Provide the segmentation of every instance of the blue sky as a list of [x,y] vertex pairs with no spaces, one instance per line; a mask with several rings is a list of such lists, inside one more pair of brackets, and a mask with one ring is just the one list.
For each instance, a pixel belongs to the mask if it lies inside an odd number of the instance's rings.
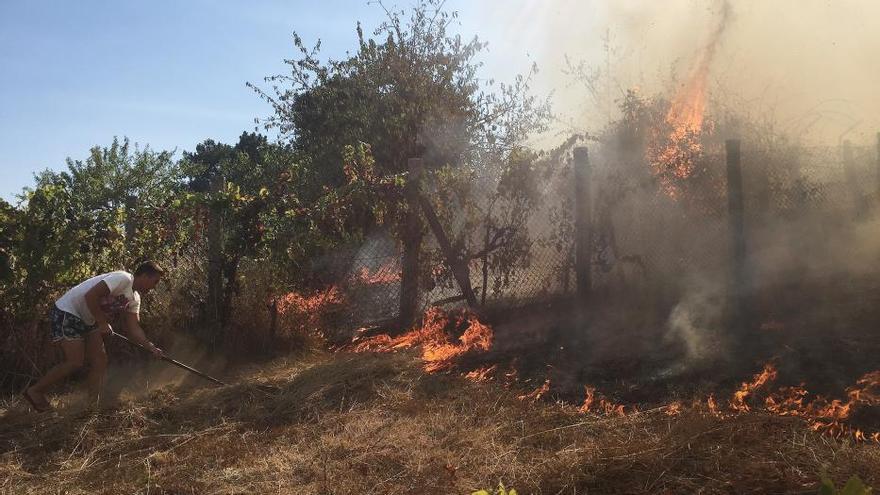
[[[385,18],[382,9],[363,0],[295,1],[96,1],[0,0],[0,150],[0,197],[12,201],[24,186],[32,185],[32,173],[46,168],[63,169],[66,157],[84,159],[92,145],[109,145],[115,135],[158,149],[189,150],[206,138],[233,143],[242,131],[254,129],[254,118],[267,115],[270,109],[244,82],[260,82],[264,76],[284,71],[283,59],[292,55],[291,33],[295,30],[310,44],[321,37],[324,55],[340,55],[356,46],[355,23],[359,20],[370,30]],[[466,2],[449,1],[449,6],[474,19],[474,9]],[[463,34],[474,35],[462,26]]]
[[[190,150],[207,138],[233,143],[242,131],[254,129],[254,118],[269,115],[270,107],[244,85],[284,71],[283,59],[294,55],[290,34],[296,30],[309,45],[320,37],[324,56],[340,56],[356,47],[355,26],[359,19],[368,33],[385,18],[381,7],[366,0],[175,0],[0,0],[0,197],[12,201],[32,180],[33,173],[46,168],[63,169],[67,158],[84,159],[93,145],[109,145],[115,135],[160,150]],[[566,55],[604,69],[614,77],[609,90],[637,87],[646,94],[669,90],[672,72],[683,78],[716,21],[718,0],[447,0],[447,8],[460,12],[460,34],[489,41],[489,49],[480,56],[485,65],[482,76],[508,82],[536,61],[541,69],[534,93],[552,96],[556,114],[586,128],[604,123],[580,86],[562,74]],[[876,57],[880,42],[866,19],[876,19],[880,6],[858,2],[797,2],[797,16],[790,18],[793,2],[736,1],[733,18],[713,66],[713,82],[746,114],[785,123],[799,123],[815,114],[822,118],[808,133],[833,144],[843,135],[860,143],[873,143],[880,128]],[[605,32],[612,35],[613,54],[609,60],[603,50]],[[388,5],[409,6],[416,0],[385,0]],[[783,30],[776,19],[788,18]]]

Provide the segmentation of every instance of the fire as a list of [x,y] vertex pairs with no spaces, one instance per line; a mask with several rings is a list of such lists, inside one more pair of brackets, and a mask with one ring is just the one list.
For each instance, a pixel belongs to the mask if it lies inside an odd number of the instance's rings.
[[654,130],[648,147],[647,158],[652,168],[653,174],[659,179],[662,190],[671,198],[678,198],[681,194],[677,183],[694,175],[695,162],[702,153],[703,149],[700,139],[702,134],[705,108],[706,73],[697,72],[672,100],[663,124]]
[[801,385],[797,387],[782,387],[779,391],[768,396],[765,400],[765,406],[768,411],[783,416],[799,416],[803,414],[804,410],[804,402],[807,392]]
[[597,395],[595,387],[585,386],[585,399],[578,411],[582,413],[590,413],[592,412],[601,413],[607,416],[625,416],[624,406],[621,404],[616,404],[600,396],[596,401]]
[[497,372],[498,364],[486,367],[480,368],[467,373],[465,376],[468,379],[477,382],[482,382],[491,380],[496,370]]
[[578,410],[583,413],[589,413],[592,407],[595,397],[595,393],[596,389],[593,387],[585,386],[585,399],[583,404]]
[[710,394],[706,401],[708,410],[711,414],[716,415],[716,416],[720,414],[718,410],[716,401],[713,395]]
[[661,189],[673,199],[678,198],[681,192],[678,184],[681,180],[689,178],[695,173],[695,161],[702,153],[703,149],[700,139],[703,131],[711,131],[711,127],[704,125],[707,101],[709,74],[712,62],[727,24],[729,9],[725,4],[719,23],[701,52],[686,81],[678,90],[673,97],[663,123],[653,130],[647,152],[647,159],[660,183]]
[[735,392],[733,397],[730,402],[730,408],[735,411],[740,412],[747,412],[751,409],[745,400],[769,382],[775,380],[777,376],[777,372],[775,368],[772,364],[768,363],[764,367],[763,371],[755,375],[752,382],[744,382],[738,391]]
[[[441,309],[436,307],[428,310],[425,315],[422,326],[397,337],[391,337],[386,334],[375,336],[356,343],[352,349],[356,352],[376,351],[381,352],[392,352],[396,350],[421,346],[425,370],[431,373],[449,370],[454,366],[456,358],[470,351],[487,351],[491,348],[493,337],[492,329],[478,320],[475,314],[466,313],[453,322],[449,315]],[[450,337],[445,330],[454,322],[457,326],[467,326],[463,334],[456,339]]]
[[313,332],[321,334],[322,319],[332,308],[337,307],[344,302],[344,296],[337,286],[332,286],[309,295],[304,295],[298,292],[291,292],[279,297],[276,301],[278,314],[281,318],[285,318],[293,322],[299,330]]
[[392,262],[380,267],[374,272],[371,273],[368,267],[362,267],[358,273],[353,278],[355,282],[365,285],[389,284],[401,281],[401,273],[399,268]]
[[[802,386],[782,387],[767,396],[764,402],[765,411],[782,416],[800,417],[807,421],[813,431],[821,432],[838,438],[850,434],[855,440],[862,441],[870,440],[880,442],[880,432],[866,433],[860,429],[847,426],[846,421],[851,418],[853,411],[860,406],[873,406],[880,405],[880,370],[863,375],[854,386],[847,389],[848,401],[836,399],[830,400],[818,395],[813,401],[806,400],[810,393]],[[746,412],[750,410],[746,400],[759,389],[776,379],[777,371],[771,364],[767,364],[761,373],[756,374],[752,382],[742,384],[741,388],[735,392],[730,402],[730,409],[737,412]]]
[[845,424],[855,409],[861,406],[875,406],[880,405],[880,370],[863,375],[857,382],[855,386],[847,389],[848,401],[834,400],[829,401],[821,396],[811,403],[804,407],[800,415],[811,420],[811,428],[816,431],[824,432],[836,437],[852,434],[856,440],[865,440],[880,441],[880,432],[875,432],[868,436],[859,429],[853,429]]
[[663,411],[668,416],[679,416],[682,412],[682,404],[678,401],[674,401],[666,406]]
[[551,382],[548,377],[542,385],[533,391],[527,394],[521,395],[517,397],[520,400],[527,400],[531,402],[536,402],[539,400],[549,391]]
[[343,296],[341,291],[335,286],[331,286],[326,289],[307,296],[301,294],[297,292],[291,292],[280,297],[277,302],[277,306],[279,314],[283,315],[288,313],[292,310],[308,314],[317,314],[322,312],[330,305],[339,304],[343,302]]

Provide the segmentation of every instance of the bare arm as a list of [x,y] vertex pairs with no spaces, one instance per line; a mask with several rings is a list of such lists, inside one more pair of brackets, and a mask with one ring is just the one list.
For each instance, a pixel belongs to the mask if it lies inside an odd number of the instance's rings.
[[131,339],[137,343],[142,345],[156,355],[159,355],[163,352],[147,339],[147,338],[142,328],[139,323],[139,314],[135,313],[126,312],[126,332]]
[[85,294],[85,298],[87,306],[94,318],[99,330],[106,334],[112,330],[109,324],[107,315],[103,311],[100,306],[100,302],[102,298],[110,294],[110,289],[106,282],[102,280],[97,283]]

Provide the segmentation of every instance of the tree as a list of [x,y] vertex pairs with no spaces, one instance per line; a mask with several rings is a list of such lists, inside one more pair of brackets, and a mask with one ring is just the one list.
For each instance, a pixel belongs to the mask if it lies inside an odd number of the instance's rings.
[[478,165],[487,152],[509,151],[519,146],[529,133],[542,128],[548,115],[547,106],[528,94],[528,80],[520,77],[514,85],[501,85],[497,92],[482,83],[477,74],[480,64],[475,58],[486,45],[475,38],[467,42],[447,31],[458,14],[443,9],[443,1],[425,0],[415,6],[406,20],[403,13],[386,9],[387,20],[373,32],[373,38],[367,38],[359,24],[357,28],[358,50],[346,59],[322,62],[318,57],[320,42],[310,50],[295,33],[293,43],[301,56],[287,61],[289,74],[266,77],[271,89],[265,90],[251,84],[255,91],[271,105],[275,113],[264,121],[268,128],[274,128],[299,151],[310,157],[312,178],[319,184],[334,187],[344,183],[343,154],[346,146],[355,146],[361,142],[369,144],[379,176],[405,172],[408,157],[423,156],[428,167]]
[[[549,117],[548,105],[529,94],[530,77],[518,77],[513,84],[495,86],[494,81],[483,82],[477,74],[481,64],[476,58],[487,45],[476,38],[466,41],[449,31],[458,14],[445,10],[442,0],[422,0],[409,11],[392,11],[379,2],[387,18],[369,37],[357,26],[357,51],[339,60],[320,60],[320,41],[311,49],[294,33],[297,57],[286,61],[289,73],[264,78],[269,88],[251,87],[272,106],[275,113],[263,121],[268,128],[279,130],[281,138],[304,157],[302,202],[309,203],[323,196],[327,190],[347,184],[345,151],[367,145],[377,178],[387,179],[383,185],[406,175],[408,158],[421,156],[429,174],[473,176],[474,171],[493,176],[496,184],[531,132],[543,130]],[[399,214],[408,208],[398,190],[382,206],[382,220],[391,220],[400,237],[403,216]],[[445,225],[469,225],[471,230],[454,233],[460,250],[467,244],[462,239],[473,235],[476,224],[445,218]],[[371,205],[352,205],[345,214],[363,219],[363,208],[371,209]],[[418,242],[403,237],[404,251],[418,249]],[[381,220],[377,216],[361,225],[364,230]],[[457,253],[454,259],[470,260],[470,253]]]

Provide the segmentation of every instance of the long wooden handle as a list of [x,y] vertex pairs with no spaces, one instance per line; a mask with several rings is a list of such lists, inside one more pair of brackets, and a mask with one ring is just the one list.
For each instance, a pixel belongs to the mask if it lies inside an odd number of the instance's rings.
[[[187,365],[163,354],[159,358],[172,364],[213,382],[220,385],[226,386],[227,384]],[[111,332],[111,334],[129,343],[146,351],[151,352],[142,345],[133,341],[126,337],[116,332]]]

